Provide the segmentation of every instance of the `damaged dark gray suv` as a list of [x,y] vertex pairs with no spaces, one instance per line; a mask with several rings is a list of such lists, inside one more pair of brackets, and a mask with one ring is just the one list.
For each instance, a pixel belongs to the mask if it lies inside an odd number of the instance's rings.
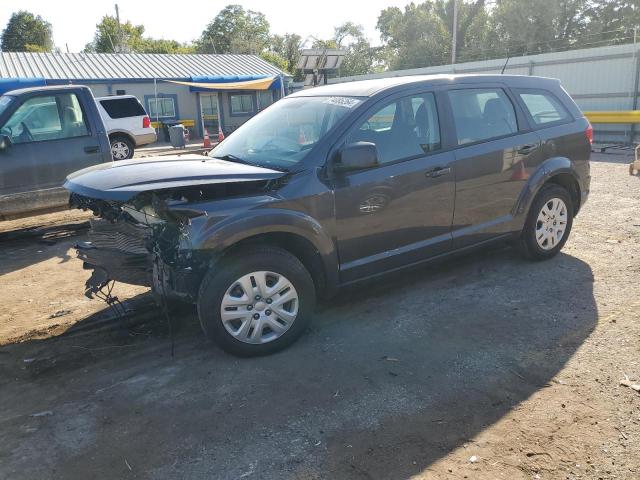
[[174,297],[196,303],[203,332],[226,350],[237,355],[258,355],[278,351],[296,340],[308,326],[317,296],[329,296],[348,284],[499,241],[512,240],[529,259],[542,260],[556,255],[568,238],[573,220],[589,194],[591,126],[557,80],[522,76],[405,76],[325,86],[290,95],[251,119],[210,152],[208,157],[190,156],[122,161],[88,168],[67,177],[72,206],[92,210],[99,219],[93,220],[88,242],[78,246],[79,257],[94,271],[87,284],[87,294],[97,294],[116,281],[150,286],[161,302]]

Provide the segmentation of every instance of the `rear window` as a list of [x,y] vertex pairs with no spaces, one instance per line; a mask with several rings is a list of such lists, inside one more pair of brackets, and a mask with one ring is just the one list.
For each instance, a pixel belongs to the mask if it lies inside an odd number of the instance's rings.
[[571,116],[565,108],[555,96],[550,92],[538,90],[518,90],[518,94],[522,100],[531,117],[536,125],[542,125],[557,122],[561,122],[570,120]]
[[453,113],[457,136],[458,145],[463,145],[505,136],[515,134],[518,130],[515,111],[513,105],[508,97],[502,89],[489,88],[487,89],[470,89],[452,90],[448,92]]
[[108,99],[100,100],[101,105],[112,119],[116,119],[128,117],[141,116],[147,115],[144,109],[137,99],[133,98],[119,98],[117,99]]

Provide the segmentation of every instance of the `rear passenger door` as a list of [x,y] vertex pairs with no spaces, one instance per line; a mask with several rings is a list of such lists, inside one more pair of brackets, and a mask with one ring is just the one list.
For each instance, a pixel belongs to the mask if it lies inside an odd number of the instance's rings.
[[26,99],[0,127],[0,133],[8,136],[11,144],[0,152],[0,195],[7,195],[57,187],[61,187],[67,175],[72,172],[101,162],[102,158],[98,138],[91,131],[77,95],[71,92],[37,94]]
[[456,200],[452,230],[454,249],[478,243],[514,231],[513,210],[530,173],[541,160],[540,138],[530,130],[528,122],[513,100],[510,93],[501,85],[474,86],[470,88],[456,88],[448,91],[447,95],[457,146],[454,151],[455,159]]

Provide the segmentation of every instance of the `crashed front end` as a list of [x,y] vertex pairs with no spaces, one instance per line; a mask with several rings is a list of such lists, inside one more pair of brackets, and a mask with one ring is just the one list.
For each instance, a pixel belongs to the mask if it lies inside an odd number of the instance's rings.
[[74,207],[92,211],[96,217],[91,220],[87,240],[76,245],[78,257],[83,261],[83,268],[93,271],[85,286],[85,295],[91,298],[98,297],[114,281],[130,284],[150,287],[156,296],[178,297],[188,301],[194,300],[200,280],[206,268],[209,257],[198,259],[198,253],[189,248],[188,215],[183,217],[159,214],[154,207],[165,206],[171,200],[154,194],[143,195],[133,203],[99,200],[72,193],[69,203]]
[[249,208],[255,198],[261,197],[274,189],[287,174],[281,171],[198,156],[188,156],[180,158],[152,158],[104,164],[76,172],[68,177],[65,186],[70,192],[70,207],[93,211],[96,218],[92,220],[87,241],[77,244],[78,257],[84,262],[84,268],[93,271],[86,285],[85,295],[111,301],[110,292],[115,281],[150,287],[157,300],[173,296],[188,301],[195,301],[200,281],[215,255],[210,248],[202,248],[202,230],[213,227],[217,222],[237,213],[238,209]]

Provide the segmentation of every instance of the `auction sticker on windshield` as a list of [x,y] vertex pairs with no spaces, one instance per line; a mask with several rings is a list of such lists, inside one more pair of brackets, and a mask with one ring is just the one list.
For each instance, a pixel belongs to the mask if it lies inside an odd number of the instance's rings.
[[362,102],[359,99],[350,97],[329,97],[322,103],[329,104],[339,106],[346,108],[352,108]]

